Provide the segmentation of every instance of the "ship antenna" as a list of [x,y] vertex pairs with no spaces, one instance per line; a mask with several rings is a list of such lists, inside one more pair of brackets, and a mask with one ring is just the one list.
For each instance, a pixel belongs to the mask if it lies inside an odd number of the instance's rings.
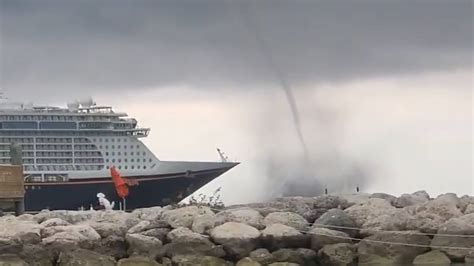
[[218,148],[217,147],[217,151],[220,157],[222,162],[226,162],[228,161],[228,157],[226,156],[224,152],[223,152]]

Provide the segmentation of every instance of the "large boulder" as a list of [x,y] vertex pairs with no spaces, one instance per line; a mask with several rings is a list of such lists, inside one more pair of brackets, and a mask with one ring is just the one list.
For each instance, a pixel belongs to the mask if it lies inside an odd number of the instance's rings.
[[258,211],[248,208],[244,208],[240,209],[232,209],[223,211],[218,213],[215,217],[215,224],[216,226],[224,224],[228,222],[242,223],[249,225],[258,229],[262,229],[265,228],[263,221],[263,217]]
[[386,200],[391,203],[390,204],[394,205],[394,204],[397,199],[398,198],[394,196],[389,194],[383,193],[375,193],[369,196],[371,197],[368,198],[377,198]]
[[389,202],[383,199],[372,198],[367,201],[363,203],[354,205],[344,210],[344,211],[355,223],[356,227],[362,227],[366,222],[374,219],[382,215],[392,215],[396,213],[396,208],[392,206]]
[[42,222],[41,225],[41,226],[45,227],[62,226],[66,226],[71,225],[70,223],[66,221],[61,219],[62,218],[52,218]]
[[166,242],[167,238],[166,238],[169,233],[170,233],[171,229],[167,228],[154,228],[144,231],[140,232],[141,235],[149,236],[150,237],[154,237],[158,239],[163,242]]
[[33,221],[25,221],[19,220],[14,217],[8,217],[3,219],[0,223],[0,238],[7,239],[17,239],[23,244],[36,244],[41,242],[41,231],[44,227]]
[[9,253],[16,254],[21,251],[22,247],[23,244],[17,239],[15,238],[0,238],[0,254],[7,254]]
[[456,204],[456,200],[452,199],[452,196],[447,195],[443,197],[435,199],[422,204],[418,205],[415,210],[416,214],[424,212],[434,214],[441,217],[446,221],[452,218],[459,217],[463,215],[463,214],[458,208]]
[[238,259],[245,257],[253,250],[259,245],[259,240],[261,233],[256,229],[246,224],[233,222],[228,222],[224,224],[216,227],[211,231],[211,236],[214,242],[223,245],[225,249],[229,256],[234,257]]
[[126,242],[125,237],[113,235],[110,235],[100,240],[99,244],[94,247],[94,251],[98,252],[98,253],[113,257],[116,259],[120,259],[128,256],[127,249],[128,249],[128,245]]
[[[460,198],[460,210],[465,214],[469,214],[465,212],[467,211],[466,210],[469,205],[474,205],[474,200],[474,196],[465,195]],[[473,207],[472,206],[474,212],[474,206]]]
[[412,194],[404,194],[402,195],[392,203],[395,207],[402,208],[415,205],[419,205],[428,202],[430,199],[428,194],[424,191],[419,191]]
[[[371,194],[365,193],[345,193],[341,194],[335,194],[339,197],[347,201],[348,205],[346,208],[351,206],[354,205],[359,204],[363,204],[367,202],[371,197]],[[336,206],[334,207],[331,208],[340,208]],[[345,209],[345,208],[341,208],[341,209]]]
[[135,233],[139,233],[153,229],[160,228],[169,228],[169,224],[167,222],[160,220],[155,220],[151,221],[147,220],[143,220],[135,225],[129,229],[127,233],[133,234]]
[[57,266],[93,266],[97,265],[106,266],[115,266],[116,264],[114,258],[94,252],[89,250],[76,249],[72,250],[61,252],[58,260]]
[[441,226],[446,222],[446,219],[436,214],[428,212],[421,212],[415,214],[409,218],[406,224],[406,230],[417,230],[424,233],[432,234],[436,233]]
[[292,227],[286,225],[278,224],[271,224],[265,229],[261,232],[262,234],[263,243],[270,249],[273,250],[281,248],[304,248],[308,246],[309,240],[309,235],[304,234]]
[[16,255],[14,254],[0,254],[0,266],[28,266],[29,264]]
[[89,249],[95,246],[100,241],[101,237],[91,226],[84,224],[79,225],[59,226],[44,228],[41,232],[43,238],[42,242],[43,245],[48,246],[54,249],[56,248],[60,249],[68,247],[75,247],[77,246],[85,249]]
[[309,233],[311,236],[311,247],[314,251],[318,251],[323,247],[326,245],[341,243],[351,243],[351,240],[349,235],[343,232],[329,229],[325,228],[320,228],[316,227],[316,228],[311,229]]
[[128,244],[129,248],[127,252],[130,256],[135,255],[141,255],[150,257],[155,258],[159,252],[162,246],[162,242],[158,239],[153,237],[146,236],[139,234],[126,234],[126,241]]
[[472,203],[468,205],[467,205],[465,209],[464,214],[470,214],[474,213],[474,204]]
[[300,248],[296,249],[292,249],[284,248],[273,252],[272,254],[276,262],[281,262],[294,263],[298,265],[306,265],[310,266],[315,265],[315,260],[317,256],[316,252],[310,249]]
[[182,236],[196,234],[188,228],[184,227],[180,227],[172,230],[167,234],[167,239],[170,241],[172,241],[177,238]]
[[249,257],[246,257],[240,260],[236,263],[236,266],[261,266],[262,264]]
[[151,207],[149,208],[145,208],[135,209],[132,213],[132,215],[136,216],[139,220],[155,221],[160,219],[164,210],[162,207]]
[[449,220],[441,226],[437,233],[433,238],[431,242],[431,248],[435,250],[440,250],[449,256],[452,261],[462,261],[469,253],[469,252],[474,250],[474,230],[474,214],[468,214],[457,218],[453,218]]
[[131,213],[124,212],[124,211],[109,210],[107,211],[100,211],[94,212],[90,220],[86,221],[88,223],[104,223],[115,224],[118,226],[125,228],[125,232],[130,228],[140,222],[140,219]]
[[24,245],[21,251],[22,252],[17,253],[22,259],[30,265],[39,266],[53,266],[55,262],[56,259],[54,254],[50,252],[44,247],[41,245],[33,244],[35,245]]
[[125,258],[118,261],[117,266],[162,266],[158,262],[153,259],[151,259],[147,257],[137,256],[133,256],[135,257]]
[[270,264],[275,261],[275,259],[273,255],[266,249],[262,248],[260,248],[250,252],[249,257],[263,265],[267,265]]
[[196,265],[215,266],[231,266],[234,264],[229,262],[228,262],[220,258],[210,256],[194,255],[180,255],[172,257],[172,261],[173,265],[182,266],[192,266]]
[[430,238],[417,232],[409,231],[402,231],[398,232],[379,232],[371,236],[360,241],[358,245],[358,249],[359,263],[376,264],[411,264],[415,257],[429,250]]
[[101,222],[86,222],[83,224],[86,224],[90,226],[103,238],[105,238],[109,236],[120,236],[124,237],[127,231],[127,228],[125,224],[121,223]]
[[424,265],[422,266],[428,265],[447,266],[451,265],[451,260],[442,252],[438,250],[434,250],[429,252],[419,255],[414,259],[413,264],[416,265]]
[[191,228],[195,218],[198,216],[206,214],[214,214],[210,208],[202,206],[188,206],[180,208],[171,210],[167,210],[162,213],[162,219],[168,223],[171,227],[175,228],[184,227]]
[[198,255],[218,257],[224,257],[226,254],[221,246],[217,246],[213,243],[206,237],[202,235],[195,233],[190,234],[182,235],[176,238],[168,245],[167,250],[167,256],[172,257],[179,255]]
[[383,214],[377,217],[373,217],[365,222],[362,226],[363,229],[360,232],[361,235],[366,236],[371,235],[381,230],[386,231],[402,231],[406,230],[408,223],[412,217],[406,210],[402,209],[395,209],[393,214]]
[[58,210],[52,211],[44,210],[39,213],[35,215],[35,219],[40,223],[53,218],[58,218],[68,222],[69,223],[74,224],[86,221],[91,220],[93,216],[97,215],[98,211],[76,211]]
[[215,227],[215,216],[217,216],[213,213],[206,213],[208,214],[204,214],[196,216],[193,222],[191,229],[195,232],[200,234],[204,234],[206,231],[210,230]]
[[319,250],[318,254],[321,260],[322,265],[356,265],[355,260],[357,257],[356,247],[354,245],[347,243],[340,243],[338,244],[325,245],[322,249]]
[[329,210],[315,221],[312,227],[314,228],[318,227],[322,227],[347,233],[349,236],[354,237],[357,233],[357,229],[353,229],[357,226],[356,225],[353,219],[341,209],[333,209]]
[[289,226],[295,228],[296,230],[303,231],[307,229],[308,228],[308,224],[307,220],[300,215],[296,213],[290,212],[274,212],[269,214],[264,218],[263,223],[266,227],[267,226],[274,224],[281,224]]

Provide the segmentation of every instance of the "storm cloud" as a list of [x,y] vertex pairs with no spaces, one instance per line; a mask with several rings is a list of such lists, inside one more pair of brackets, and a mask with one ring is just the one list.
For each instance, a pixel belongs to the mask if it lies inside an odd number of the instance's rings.
[[196,87],[214,89],[229,85],[246,89],[263,84],[275,84],[275,77],[265,60],[253,36],[252,28],[258,27],[277,64],[290,83],[298,87],[307,84],[346,81],[368,77],[418,73],[427,71],[464,68],[472,66],[472,1],[464,1],[235,1],[147,1],[102,0],[68,1],[47,0],[39,1],[18,1],[0,0],[0,41],[1,87],[13,97],[27,93],[33,97],[44,94],[80,89],[81,93],[156,87],[172,84],[192,84]]

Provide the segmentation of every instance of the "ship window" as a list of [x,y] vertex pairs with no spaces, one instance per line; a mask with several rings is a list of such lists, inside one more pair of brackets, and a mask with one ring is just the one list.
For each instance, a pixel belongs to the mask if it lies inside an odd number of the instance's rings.
[[115,145],[110,146],[113,148],[111,149],[115,149]]
[[111,139],[111,142],[115,142],[115,139]]
[[127,156],[127,152],[124,152],[124,156]]
[[122,166],[118,166],[119,169],[122,169]]
[[121,154],[121,152],[118,152],[119,157]]
[[140,169],[141,168],[139,164],[137,167],[137,169]]
[[121,163],[121,159],[118,159],[118,162]]
[[126,169],[128,169],[128,166],[123,167]]
[[144,166],[143,165],[143,169],[146,169],[148,167]]
[[128,160],[126,159],[124,159],[124,162],[128,162]]
[[106,159],[107,164],[109,161],[109,159]]
[[109,169],[111,167],[107,166],[106,165],[106,169]]
[[132,165],[131,168],[132,169],[136,168]]
[[139,149],[139,145],[136,145],[136,148]]
[[105,139],[105,142],[108,142],[108,139]]
[[109,156],[109,152],[104,153],[107,155],[105,156]]
[[149,159],[149,162],[152,162],[152,159]]
[[131,152],[132,157],[134,154],[134,152]]
[[134,162],[134,159],[132,157],[131,162]]
[[0,126],[4,129],[37,129],[37,122],[3,122]]
[[115,163],[115,159],[112,159],[112,162]]
[[121,139],[117,139],[117,142],[121,142]]
[[143,156],[146,156],[146,152],[143,152]]
[[120,149],[121,149],[121,145],[118,145],[117,148]]
[[115,152],[112,152],[112,156],[115,156]]

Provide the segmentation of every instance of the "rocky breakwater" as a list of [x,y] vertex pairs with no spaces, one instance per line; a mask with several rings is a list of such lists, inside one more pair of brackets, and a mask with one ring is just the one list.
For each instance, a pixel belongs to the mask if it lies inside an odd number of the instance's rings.
[[179,208],[165,207],[139,209],[129,213],[118,211],[44,211],[36,215],[8,216],[0,217],[0,265],[197,265],[236,265],[241,266],[278,265],[448,265],[455,263],[470,265],[474,264],[474,197],[445,194],[433,199],[424,191],[397,197],[385,194],[326,195],[312,198],[297,197],[281,198],[270,202],[233,206],[218,210],[203,206],[188,206]]

